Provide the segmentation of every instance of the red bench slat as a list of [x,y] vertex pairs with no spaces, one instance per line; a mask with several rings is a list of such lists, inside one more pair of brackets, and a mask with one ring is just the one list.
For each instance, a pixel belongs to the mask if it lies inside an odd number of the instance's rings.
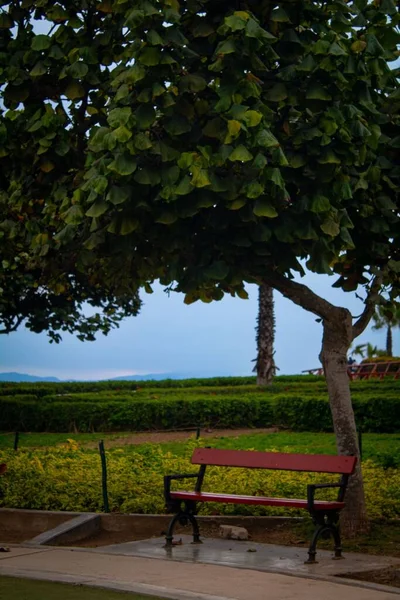
[[[171,499],[190,500],[198,502],[211,502],[228,503],[252,505],[260,505],[307,509],[308,505],[307,500],[296,499],[274,498],[238,495],[234,495],[218,493],[196,492],[179,491],[177,492],[171,492]],[[313,507],[316,510],[341,510],[345,506],[344,502],[315,501]]]
[[232,467],[257,468],[275,470],[281,470],[343,474],[349,475],[353,473],[356,465],[356,457],[348,456],[311,455],[275,453],[241,450],[226,450],[210,448],[198,448],[194,450],[191,460],[192,464]]

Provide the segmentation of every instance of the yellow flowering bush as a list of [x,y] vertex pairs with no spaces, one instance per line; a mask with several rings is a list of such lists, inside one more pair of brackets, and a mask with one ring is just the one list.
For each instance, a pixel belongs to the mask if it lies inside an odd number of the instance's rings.
[[[72,439],[66,445],[40,450],[0,451],[0,462],[6,462],[9,470],[0,480],[0,505],[6,507],[52,510],[83,511],[99,511],[103,510],[100,457],[96,451],[80,448]],[[107,451],[108,489],[110,509],[115,512],[155,514],[165,512],[163,493],[163,474],[196,472],[197,467],[190,464],[190,458],[195,442],[188,444],[185,456],[179,457],[163,451],[159,446],[150,444],[133,449],[128,448]],[[203,490],[231,493],[296,498],[306,498],[306,487],[308,483],[330,481],[335,478],[318,474],[211,467],[207,470]],[[382,468],[368,460],[362,464],[369,517],[374,518],[396,519],[400,517],[400,470]],[[303,512],[288,509],[238,505],[223,505],[210,503],[201,508],[202,514],[285,515],[294,516]],[[178,489],[193,485],[193,480],[173,482]],[[335,492],[331,490],[323,490],[319,498],[330,498]]]

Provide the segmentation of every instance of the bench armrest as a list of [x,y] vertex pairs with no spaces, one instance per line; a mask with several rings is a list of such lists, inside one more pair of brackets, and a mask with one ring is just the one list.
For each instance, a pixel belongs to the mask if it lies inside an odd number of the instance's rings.
[[167,504],[170,499],[171,485],[171,481],[173,480],[194,479],[198,479],[199,473],[193,473],[189,474],[164,475],[164,494]]
[[308,510],[312,511],[314,508],[315,491],[318,489],[334,488],[338,488],[342,490],[346,488],[346,484],[343,482],[338,483],[314,484],[307,485],[307,494]]

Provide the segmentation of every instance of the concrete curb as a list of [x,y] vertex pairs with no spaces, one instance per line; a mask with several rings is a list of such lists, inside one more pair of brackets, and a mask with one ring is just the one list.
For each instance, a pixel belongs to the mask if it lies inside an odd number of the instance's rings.
[[136,584],[121,583],[116,581],[99,581],[92,578],[51,572],[14,568],[3,569],[0,565],[0,575],[19,578],[77,585],[84,585],[88,587],[106,589],[123,592],[128,592],[151,596],[156,596],[171,600],[233,600],[233,598],[191,592],[173,588],[169,588],[147,584],[134,583]]
[[54,528],[44,532],[33,538],[24,544],[29,546],[46,545],[50,545],[55,546],[60,543],[72,543],[90,536],[100,530],[100,516],[95,513],[84,513],[63,523]]

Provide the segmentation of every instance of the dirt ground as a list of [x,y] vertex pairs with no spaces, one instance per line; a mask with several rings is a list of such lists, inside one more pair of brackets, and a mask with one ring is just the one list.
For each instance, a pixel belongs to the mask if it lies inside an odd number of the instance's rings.
[[[116,447],[120,447],[124,445],[137,445],[147,443],[154,443],[154,444],[179,441],[187,441],[196,437],[196,431],[163,431],[159,432],[143,432],[133,433],[128,436],[118,437],[117,435],[112,439],[107,439],[107,448]],[[201,437],[206,439],[208,438],[237,437],[241,435],[262,433],[266,434],[279,432],[279,428],[256,428],[254,429],[242,428],[240,429],[219,429],[215,430],[201,429]],[[99,442],[82,443],[82,446],[89,448],[96,448]]]

